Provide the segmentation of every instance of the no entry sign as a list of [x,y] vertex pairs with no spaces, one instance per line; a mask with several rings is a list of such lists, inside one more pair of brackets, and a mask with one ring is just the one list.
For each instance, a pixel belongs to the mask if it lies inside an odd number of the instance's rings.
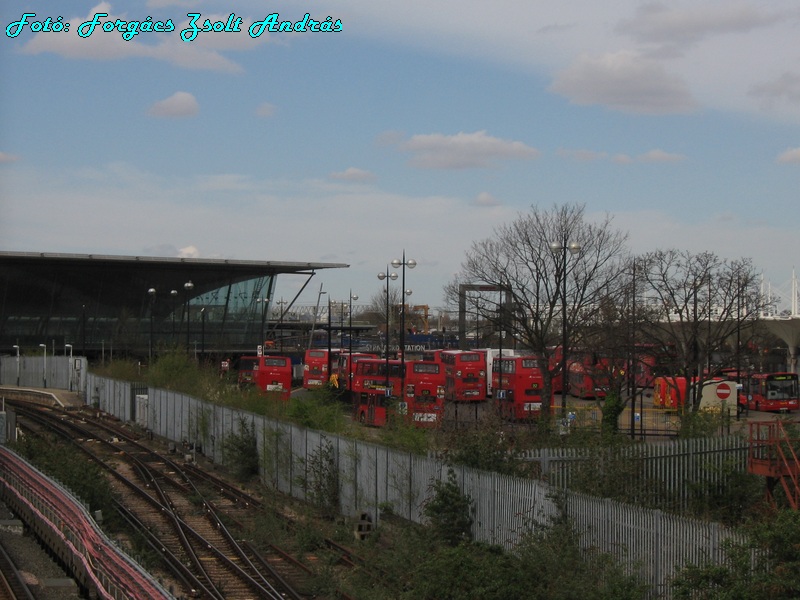
[[726,382],[722,382],[717,385],[716,392],[717,397],[721,400],[727,399],[730,395],[732,390],[730,384]]

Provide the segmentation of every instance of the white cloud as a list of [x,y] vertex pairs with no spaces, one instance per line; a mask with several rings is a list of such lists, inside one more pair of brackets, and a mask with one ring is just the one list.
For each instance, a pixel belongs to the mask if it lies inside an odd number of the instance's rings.
[[637,156],[633,157],[627,154],[617,154],[609,157],[609,153],[583,149],[577,150],[559,149],[557,153],[561,157],[574,160],[581,162],[591,162],[609,159],[613,162],[620,164],[630,164],[636,162],[649,163],[668,162],[679,162],[685,160],[685,156],[674,153],[669,153],[659,149],[654,149]]
[[397,144],[400,150],[411,153],[412,157],[409,162],[414,167],[426,169],[452,169],[485,168],[492,166],[497,160],[510,159],[535,159],[540,154],[538,150],[518,141],[505,140],[487,135],[486,131],[479,131],[472,133],[459,133],[454,135],[434,134],[419,134]]
[[180,91],[167,98],[153,104],[149,109],[148,114],[155,117],[178,118],[196,116],[199,112],[199,104],[193,95],[187,92]]
[[697,108],[687,85],[680,77],[668,74],[661,63],[641,57],[631,52],[624,51],[596,57],[582,55],[569,66],[558,74],[549,89],[568,98],[572,103],[580,105],[601,105],[618,111],[643,114],[668,114],[689,112]]
[[796,106],[800,105],[800,74],[793,72],[784,72],[778,77],[767,83],[761,83],[754,85],[750,88],[749,95],[754,98],[760,99],[769,107],[780,101],[784,101],[792,105]]
[[557,151],[557,154],[562,157],[582,162],[591,162],[608,158],[608,154],[604,152],[600,152],[584,149],[571,150],[562,148]]
[[653,163],[658,162],[679,162],[685,160],[685,156],[679,154],[669,153],[659,149],[653,149],[641,155],[638,159],[642,162],[649,162]]
[[0,152],[0,163],[14,162],[18,160],[20,159],[16,156],[8,153],[2,152]]
[[488,192],[480,192],[474,200],[473,203],[476,206],[492,207],[501,205],[501,202],[495,198]]
[[339,172],[333,172],[328,176],[332,179],[344,181],[361,182],[372,181],[376,179],[375,175],[369,171],[353,167],[349,167],[345,171]]
[[800,163],[800,148],[790,148],[785,151],[778,156],[777,162],[786,164],[791,163]]
[[[518,0],[499,0],[489,3],[476,0],[439,0],[434,5],[423,0],[407,0],[402,3],[378,3],[367,0],[347,0],[342,6],[349,35],[367,37],[443,54],[499,63],[503,68],[520,70],[557,81],[564,78],[564,70],[577,64],[581,56],[602,57],[627,53],[653,60],[653,66],[646,72],[645,89],[662,89],[658,81],[664,78],[665,105],[656,98],[637,98],[643,91],[628,81],[616,96],[612,90],[595,91],[601,82],[584,89],[588,74],[582,74],[580,82],[560,81],[561,85],[571,84],[562,93],[578,104],[597,104],[636,113],[661,114],[708,108],[765,115],[774,119],[800,121],[800,109],[768,110],[746,92],[755,84],[797,69],[797,35],[800,13],[795,0],[663,0],[656,2],[624,0],[552,2],[522,2]],[[633,93],[631,103],[618,98]]]
[[274,116],[277,107],[269,103],[265,102],[256,107],[256,114],[258,117],[267,118]]
[[630,19],[623,19],[616,28],[618,32],[626,34],[643,43],[661,43],[681,45],[693,44],[710,36],[733,33],[745,33],[761,27],[769,26],[782,17],[778,13],[761,11],[751,4],[742,2],[727,2],[714,5],[703,5],[695,4],[683,7],[677,5],[652,2],[637,7],[635,16]]
[[179,249],[178,257],[183,258],[198,258],[201,256],[199,251],[196,246],[191,245],[186,247]]
[[214,174],[210,175],[201,175],[198,179],[194,189],[201,192],[247,191],[252,191],[257,189],[256,185],[252,182],[248,176],[237,174]]

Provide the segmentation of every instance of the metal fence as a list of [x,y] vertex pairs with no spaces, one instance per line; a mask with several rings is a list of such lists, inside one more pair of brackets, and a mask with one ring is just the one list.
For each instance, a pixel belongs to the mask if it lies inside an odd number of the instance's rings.
[[528,450],[520,454],[522,459],[539,464],[539,477],[558,489],[574,489],[576,479],[582,478],[583,488],[591,488],[592,473],[612,469],[621,475],[614,481],[615,497],[625,497],[629,501],[655,508],[680,512],[688,510],[701,490],[724,484],[732,472],[746,472],[749,445],[746,435],[736,434],[718,437],[675,440],[663,443],[639,444],[617,448],[569,448]]
[[86,379],[88,372],[88,362],[85,357],[62,355],[52,356],[49,352],[46,358],[42,355],[38,356],[20,356],[18,360],[15,355],[8,355],[0,356],[0,385],[9,385],[21,387],[44,388],[52,388],[82,392],[86,386]]
[[[323,449],[332,450],[340,513],[353,516],[367,514],[377,526],[387,510],[415,522],[424,523],[423,507],[435,481],[444,481],[452,467],[463,493],[469,495],[474,505],[474,536],[478,540],[512,549],[524,534],[559,514],[553,491],[569,482],[570,466],[586,458],[576,451],[540,451],[538,458],[546,467],[551,486],[542,481],[516,478],[459,466],[451,467],[437,458],[423,457],[373,444],[318,431],[198,400],[182,394],[88,375],[87,401],[124,420],[138,422],[140,426],[175,442],[187,452],[199,451],[216,462],[223,462],[223,440],[247,427],[256,434],[264,483],[299,499],[308,499],[315,471],[311,467]],[[707,559],[720,560],[721,542],[737,535],[720,525],[686,518],[605,499],[566,492],[564,507],[580,531],[583,544],[611,554],[631,571],[639,574],[651,587],[653,597],[670,597],[669,581],[680,565]],[[675,443],[648,449],[642,464],[649,477],[665,480],[668,488],[679,488],[682,470],[702,468],[704,459],[741,461],[742,441],[736,437]],[[631,454],[630,461],[644,458]]]

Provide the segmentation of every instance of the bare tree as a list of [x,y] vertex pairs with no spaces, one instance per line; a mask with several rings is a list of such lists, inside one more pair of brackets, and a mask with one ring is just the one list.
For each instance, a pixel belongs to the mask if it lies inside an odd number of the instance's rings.
[[565,337],[570,348],[581,346],[588,324],[597,319],[603,296],[614,297],[622,284],[621,267],[627,235],[612,227],[612,219],[607,215],[597,223],[587,222],[583,205],[558,205],[546,210],[533,205],[528,213],[521,214],[512,222],[496,229],[492,237],[472,244],[462,264],[462,271],[444,289],[450,304],[456,304],[464,284],[485,284],[503,289],[502,296],[498,291],[495,305],[470,299],[472,313],[479,312],[481,318],[502,326],[517,342],[546,359],[545,382],[542,411],[545,427],[549,427],[553,378],[562,371],[562,364],[552,361],[556,347],[562,345]]
[[388,318],[388,328],[390,339],[398,340],[398,328],[400,325],[399,310],[400,312],[401,294],[397,283],[393,288],[390,284],[389,290],[388,307],[387,302],[386,286],[384,282],[381,291],[375,293],[370,297],[369,304],[361,315],[361,319],[375,325],[378,336],[385,340],[385,336],[387,329],[387,316]]
[[[642,295],[638,302],[639,328],[646,341],[675,356],[675,375],[687,378],[687,398],[683,399],[689,409],[695,411],[699,408],[704,380],[722,366],[734,366],[740,351],[742,331],[755,322],[765,307],[765,300],[760,291],[759,278],[749,258],[727,262],[709,251],[697,254],[673,249],[652,252],[636,259],[637,288]],[[714,356],[723,364],[715,364]]]

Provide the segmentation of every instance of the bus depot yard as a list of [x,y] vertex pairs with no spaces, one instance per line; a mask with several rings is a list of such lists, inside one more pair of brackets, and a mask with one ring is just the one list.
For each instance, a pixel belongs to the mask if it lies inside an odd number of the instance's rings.
[[[293,369],[289,357],[272,354],[244,357],[238,363],[237,380],[240,385],[252,385],[274,398],[287,400],[294,390],[328,389],[348,407],[355,422],[382,429],[393,419],[422,429],[470,427],[491,415],[517,427],[532,427],[540,420],[545,382],[543,359],[511,350],[488,349],[468,350],[431,350],[406,360],[341,349],[312,348],[304,354],[302,388],[298,379],[293,382]],[[607,360],[590,363],[591,357],[586,353],[569,361],[566,390],[558,376],[552,380],[549,410],[561,435],[574,428],[599,429],[606,413],[616,415],[616,430],[640,439],[677,436],[695,392],[699,395],[698,408],[710,424],[717,422],[723,433],[749,420],[769,418],[798,409],[798,375],[780,372],[742,375],[727,369],[703,382],[702,388],[680,376],[655,375],[652,358],[644,356],[633,378],[624,376],[624,366],[615,368]],[[614,382],[615,372],[621,373]]]

